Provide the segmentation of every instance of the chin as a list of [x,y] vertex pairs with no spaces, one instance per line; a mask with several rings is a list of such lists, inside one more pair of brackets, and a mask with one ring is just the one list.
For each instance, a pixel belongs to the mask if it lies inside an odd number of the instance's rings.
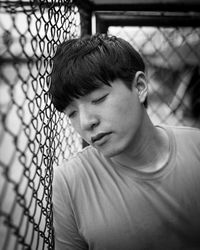
[[103,148],[99,149],[101,148],[97,149],[106,157],[107,157],[111,158],[116,156],[122,153],[123,153],[124,150],[122,149],[124,148],[118,147],[119,148],[115,147],[109,146],[111,147],[105,148]]

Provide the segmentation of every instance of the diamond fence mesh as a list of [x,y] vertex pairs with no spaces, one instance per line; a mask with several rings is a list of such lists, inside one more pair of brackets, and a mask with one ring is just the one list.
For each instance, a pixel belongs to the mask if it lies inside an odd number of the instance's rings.
[[1,1],[0,18],[0,116],[1,120],[0,129],[0,249],[4,250],[21,249],[53,249],[54,243],[52,220],[52,208],[51,197],[52,191],[53,163],[60,164],[63,158],[67,158],[81,147],[80,139],[74,132],[71,126],[63,115],[56,112],[48,100],[46,78],[51,69],[50,57],[54,54],[55,46],[67,38],[80,36],[80,20],[78,8],[69,1],[62,1]]
[[154,123],[163,123],[173,125],[182,125],[200,127],[200,25],[197,27],[168,27],[170,28],[156,27],[130,27],[126,26],[122,27],[118,26],[110,26],[107,33],[123,37],[129,41],[142,55],[147,67],[147,75],[149,83],[149,100],[148,111]]
[[[52,220],[52,206],[51,199],[52,189],[53,167],[59,165],[63,158],[67,158],[81,148],[81,142],[79,138],[63,115],[56,112],[52,106],[47,94],[46,78],[51,70],[51,58],[55,51],[55,46],[66,39],[79,36],[84,26],[80,17],[80,11],[74,4],[72,0],[10,1],[1,1],[0,16],[0,116],[1,120],[0,129],[0,249],[4,250],[23,249],[54,249],[54,240]],[[114,27],[109,27],[108,32],[126,38],[140,51],[147,65],[149,84],[149,106],[148,110],[154,122],[164,122],[170,124],[190,125],[199,127],[200,107],[200,75],[199,71],[200,59],[200,28],[178,28],[142,27]],[[82,16],[88,16],[81,10]],[[89,27],[88,18],[85,26]]]

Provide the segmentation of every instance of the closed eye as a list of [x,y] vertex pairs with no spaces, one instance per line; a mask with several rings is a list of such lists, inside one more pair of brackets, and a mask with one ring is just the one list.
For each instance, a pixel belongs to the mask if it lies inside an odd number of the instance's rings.
[[93,104],[97,104],[103,102],[106,98],[108,95],[108,94],[105,95],[99,98],[92,101]]
[[76,111],[73,111],[69,113],[68,116],[70,118],[71,118],[75,117],[76,113]]

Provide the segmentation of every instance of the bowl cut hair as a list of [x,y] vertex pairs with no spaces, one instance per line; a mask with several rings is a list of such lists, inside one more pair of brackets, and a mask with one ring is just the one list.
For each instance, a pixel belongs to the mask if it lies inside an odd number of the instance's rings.
[[52,71],[49,77],[50,81],[49,92],[52,103],[58,111],[63,112],[70,103],[76,98],[86,95],[99,88],[104,84],[108,85],[116,79],[122,79],[128,88],[132,88],[132,82],[137,71],[145,72],[145,65],[140,55],[128,42],[121,38],[100,34],[96,35],[68,40],[59,45],[53,58],[53,66]]

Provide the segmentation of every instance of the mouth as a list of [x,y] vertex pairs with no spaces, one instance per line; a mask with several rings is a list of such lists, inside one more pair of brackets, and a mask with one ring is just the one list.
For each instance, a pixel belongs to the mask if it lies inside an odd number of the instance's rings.
[[107,141],[108,137],[109,134],[110,136],[111,132],[106,132],[108,133],[100,133],[95,136],[91,137],[91,141],[93,145],[94,144],[98,146],[102,145],[103,144]]

